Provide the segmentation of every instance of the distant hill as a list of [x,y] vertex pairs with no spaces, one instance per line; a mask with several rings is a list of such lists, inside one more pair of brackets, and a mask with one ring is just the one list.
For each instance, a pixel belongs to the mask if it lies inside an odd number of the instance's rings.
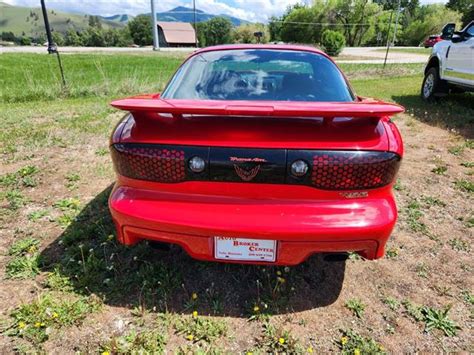
[[[193,10],[194,9],[182,6],[179,6],[175,8],[168,11],[164,12],[157,13],[157,19],[160,21],[183,22],[194,22],[194,17]],[[219,16],[227,18],[231,21],[233,25],[238,26],[242,24],[248,23],[247,21],[234,17],[226,15],[216,15],[207,13],[201,10],[196,9],[196,18],[197,22],[203,22]]]
[[[33,8],[14,6],[0,2],[0,10],[1,14],[0,21],[0,32],[12,32],[17,36],[26,36],[37,37],[44,34],[44,23],[41,8]],[[52,30],[59,32],[64,33],[69,29],[73,29],[80,31],[87,28],[89,24],[89,15],[85,14],[67,13],[49,9],[48,16]],[[123,27],[126,23],[118,21],[111,21],[103,19],[101,20],[103,28],[116,28]]]
[[[37,37],[44,34],[44,25],[41,8],[34,8],[15,6],[0,2],[0,32],[12,32],[17,36],[22,36]],[[66,33],[70,28],[79,31],[86,29],[89,25],[89,14],[68,13],[54,10],[50,8],[48,10],[48,16],[52,30],[57,32]],[[159,21],[182,22],[193,22],[194,18],[192,8],[180,6],[168,11],[157,13],[157,18]],[[119,28],[124,26],[134,17],[127,14],[119,14],[111,16],[98,16],[100,17],[103,28]],[[215,17],[220,16],[227,18],[231,21],[233,25],[237,26],[248,22],[238,18],[226,15],[216,15],[207,13],[201,10],[196,10],[196,18],[197,22],[202,22],[207,21]]]

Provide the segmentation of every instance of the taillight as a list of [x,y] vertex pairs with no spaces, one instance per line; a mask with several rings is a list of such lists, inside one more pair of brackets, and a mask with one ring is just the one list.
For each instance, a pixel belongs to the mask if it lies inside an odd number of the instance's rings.
[[159,146],[145,145],[138,145],[116,144],[111,147],[112,156],[117,172],[122,175],[134,179],[162,182],[177,182],[184,181],[186,176],[185,171],[185,151],[178,149],[167,149]]
[[389,152],[347,151],[321,151],[317,152],[313,152],[312,163],[311,182],[316,188],[332,190],[345,190],[368,189],[380,187],[390,184],[394,180],[400,164],[400,158],[397,154]]
[[400,165],[401,158],[398,154],[390,152],[343,150],[304,150],[229,148],[220,148],[196,146],[181,146],[129,143],[111,145],[111,152],[116,171],[121,175],[129,178],[166,183],[176,183],[186,181],[209,181],[278,184],[305,185],[324,190],[363,190],[381,187],[392,183]]

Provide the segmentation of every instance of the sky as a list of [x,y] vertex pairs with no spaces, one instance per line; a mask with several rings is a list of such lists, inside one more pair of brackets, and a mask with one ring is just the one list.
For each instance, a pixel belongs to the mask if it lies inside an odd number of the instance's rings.
[[[288,6],[297,3],[311,2],[311,0],[196,0],[196,8],[212,14],[224,14],[236,17],[253,22],[265,22],[273,15],[279,15],[283,13]],[[67,12],[76,12],[106,16],[118,14],[126,14],[135,15],[150,11],[150,0],[84,0],[78,1],[72,0],[46,0],[46,4],[48,8]],[[192,0],[155,0],[156,7],[158,12],[166,11],[178,6],[183,6],[192,7]],[[39,7],[41,1],[37,0],[0,0],[9,4],[30,7]],[[422,0],[421,4],[434,3],[445,3],[447,0]]]

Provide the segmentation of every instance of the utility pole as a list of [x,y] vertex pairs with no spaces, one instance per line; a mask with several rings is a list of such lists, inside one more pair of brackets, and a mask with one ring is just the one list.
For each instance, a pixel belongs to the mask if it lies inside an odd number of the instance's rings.
[[196,49],[198,46],[197,29],[196,8],[196,0],[193,0],[193,16],[194,16],[193,20],[194,24],[195,38],[195,43]]
[[390,14],[389,27],[388,26],[387,39],[387,45],[385,57],[383,67],[383,69],[385,69],[387,61],[389,51],[390,47],[390,39],[389,41],[391,27],[393,14],[393,9]]
[[399,18],[401,10],[401,0],[398,0],[398,5],[397,14],[395,22],[394,33],[393,39],[392,43],[394,47],[395,45],[396,37],[398,24],[399,22]]
[[153,36],[153,50],[157,51],[160,50],[159,40],[158,33],[157,21],[156,16],[155,5],[154,0],[151,0],[151,8],[152,22],[153,30],[152,28]]

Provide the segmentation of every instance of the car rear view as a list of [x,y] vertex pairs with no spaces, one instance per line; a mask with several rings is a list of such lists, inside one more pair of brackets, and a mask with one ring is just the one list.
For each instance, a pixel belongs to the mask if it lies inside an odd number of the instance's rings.
[[112,133],[111,153],[118,177],[109,202],[120,242],[129,245],[145,240],[177,244],[195,259],[217,261],[290,265],[301,263],[314,253],[325,252],[334,253],[354,251],[369,259],[380,258],[396,221],[397,213],[392,188],[403,154],[401,136],[389,117],[404,110],[399,106],[355,96],[343,74],[326,54],[309,47],[257,45],[213,47],[197,51],[179,68],[162,94],[146,95],[115,101],[111,105],[129,112]]

